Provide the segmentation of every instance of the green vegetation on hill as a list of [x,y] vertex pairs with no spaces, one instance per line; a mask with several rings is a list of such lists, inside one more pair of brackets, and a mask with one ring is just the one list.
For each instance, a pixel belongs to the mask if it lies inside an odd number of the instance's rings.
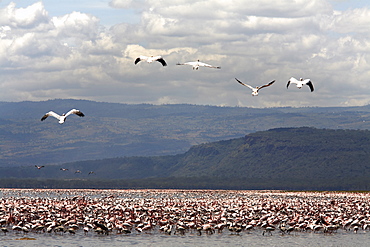
[[[64,172],[59,170],[60,166],[47,166],[39,170],[34,167],[6,168],[1,168],[0,173],[3,178],[0,185],[6,187],[22,178],[22,186],[31,184],[43,187],[111,188],[177,188],[192,189],[196,188],[225,189],[280,189],[303,190],[370,190],[370,131],[364,130],[344,130],[318,129],[310,127],[280,128],[248,134],[245,137],[197,145],[192,147],[186,153],[175,155],[144,157],[128,157],[77,162],[62,164],[70,171]],[[81,175],[73,172],[77,169],[82,171]],[[94,175],[88,175],[88,171],[94,171]],[[31,180],[27,178],[38,178]]]
[[[235,138],[259,131],[264,131],[272,128],[309,126],[317,128],[344,129],[370,129],[370,106],[356,107],[293,108],[288,107],[259,109],[243,107],[228,107],[206,106],[179,104],[178,105],[120,104],[97,102],[82,100],[64,100],[58,99],[39,102],[0,102],[0,167],[28,165],[46,165],[85,160],[110,158],[114,157],[171,155],[185,152],[194,145]],[[63,125],[59,125],[55,119],[51,118],[41,122],[40,118],[47,112],[51,110],[61,113],[68,111],[72,108],[80,109],[85,115],[84,119],[71,115]]]

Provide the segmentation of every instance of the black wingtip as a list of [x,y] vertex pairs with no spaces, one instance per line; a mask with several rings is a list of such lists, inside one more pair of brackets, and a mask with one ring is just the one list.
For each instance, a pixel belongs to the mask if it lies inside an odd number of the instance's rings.
[[77,115],[81,117],[84,117],[85,115],[81,112],[76,112],[76,116]]
[[161,58],[156,61],[160,62],[163,66],[167,66],[167,64],[163,58]]
[[310,80],[307,84],[309,87],[312,93],[314,90],[314,89],[313,85],[311,81]]

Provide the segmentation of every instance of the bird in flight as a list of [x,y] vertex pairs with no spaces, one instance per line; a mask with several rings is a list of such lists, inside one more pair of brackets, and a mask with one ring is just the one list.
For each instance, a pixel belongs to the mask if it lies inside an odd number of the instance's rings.
[[68,169],[66,168],[60,168],[60,170],[64,171],[68,171]]
[[252,91],[252,95],[254,96],[258,96],[258,94],[259,90],[265,87],[267,87],[271,85],[276,81],[274,80],[267,84],[261,86],[253,87],[249,85],[242,82],[236,78],[235,78],[237,82],[244,86],[245,86],[251,89]]
[[312,83],[310,79],[307,79],[303,80],[303,78],[298,79],[300,80],[295,79],[297,78],[291,77],[288,82],[287,85],[287,89],[291,83],[295,83],[299,89],[302,88],[303,84],[304,85],[310,86],[309,87],[312,93],[314,90],[314,88]]
[[39,166],[35,165],[36,168],[39,169],[43,168],[45,166],[41,165],[43,166]]
[[66,118],[70,115],[73,114],[77,115],[81,117],[84,117],[84,114],[80,111],[76,109],[73,109],[71,110],[65,114],[60,115],[52,111],[50,111],[44,115],[41,119],[41,121],[44,121],[47,117],[52,116],[59,120],[59,123],[62,124],[64,123]]
[[194,70],[198,70],[200,66],[201,67],[206,67],[220,69],[222,68],[218,66],[214,66],[198,61],[200,60],[198,60],[194,62],[178,63],[175,65],[191,65],[193,69]]
[[156,61],[160,62],[163,66],[167,66],[167,64],[164,59],[160,56],[153,56],[147,57],[142,55],[137,58],[136,57],[135,64],[136,64],[140,62],[141,61],[146,61],[147,63],[151,63],[155,61]]

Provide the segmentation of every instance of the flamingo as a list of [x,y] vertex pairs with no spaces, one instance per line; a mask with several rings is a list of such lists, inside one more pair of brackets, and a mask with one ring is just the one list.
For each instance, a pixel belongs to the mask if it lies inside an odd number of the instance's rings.
[[60,168],[60,170],[64,171],[68,171],[68,168]]
[[73,114],[77,115],[81,117],[84,117],[84,114],[80,111],[76,109],[73,109],[71,110],[65,114],[60,115],[52,111],[50,111],[44,115],[41,119],[41,121],[44,121],[47,117],[52,116],[59,120],[59,123],[62,124],[64,123],[66,118],[70,115]]
[[7,232],[9,232],[7,228],[5,227],[1,227],[1,229],[4,234],[5,236]]
[[200,66],[201,67],[206,67],[220,69],[222,68],[218,66],[214,66],[198,61],[200,60],[198,60],[194,62],[178,63],[175,65],[191,65],[193,69],[194,70],[198,70]]
[[39,166],[35,165],[36,168],[39,169],[43,168],[45,166],[41,165],[43,166]]
[[310,79],[306,79],[300,78],[299,80],[295,79],[297,78],[291,77],[288,82],[287,84],[287,88],[289,87],[290,83],[295,83],[299,89],[302,88],[303,84],[304,85],[310,86],[309,87],[312,93],[314,90],[314,88],[312,83]]
[[106,225],[101,223],[97,221],[94,221],[95,226],[98,228],[99,228],[104,232],[105,232],[106,235],[108,235],[109,230],[107,226]]
[[267,226],[263,232],[262,235],[263,235],[267,232],[268,234],[269,232],[271,236],[272,235],[272,231],[276,230],[275,229],[275,227],[271,226]]
[[164,59],[160,56],[153,56],[147,57],[142,55],[137,58],[136,57],[135,64],[136,64],[140,62],[141,61],[146,61],[147,63],[151,63],[155,61],[156,61],[160,62],[163,66],[167,66],[167,64]]
[[254,96],[258,96],[258,91],[263,88],[266,87],[267,87],[271,85],[276,81],[274,80],[267,84],[261,86],[255,87],[253,87],[242,82],[236,78],[235,78],[237,82],[241,83],[240,84],[250,88],[252,91],[252,95]]
[[75,229],[73,228],[67,228],[69,229],[65,230],[65,232],[69,232],[71,234],[76,234]]

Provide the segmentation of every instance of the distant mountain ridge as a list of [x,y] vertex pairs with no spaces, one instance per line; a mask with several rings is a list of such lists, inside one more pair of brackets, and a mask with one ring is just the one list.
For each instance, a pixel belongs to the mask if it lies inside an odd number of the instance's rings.
[[[205,106],[181,104],[176,105],[124,104],[98,102],[83,100],[58,99],[38,102],[25,101],[21,102],[0,102],[0,167],[13,166],[44,165],[59,164],[76,161],[135,156],[157,156],[179,154],[186,152],[192,145],[236,138],[258,131],[262,131],[274,128],[307,126],[319,128],[338,129],[368,129],[370,125],[370,106],[354,107],[294,108],[285,107],[281,108],[256,108]],[[73,108],[77,108],[86,115],[83,119],[71,115],[63,125],[59,125],[55,119],[51,118],[41,122],[40,118],[47,112],[52,110],[61,114]]]
[[[192,188],[199,188],[199,185],[211,188],[218,186],[217,188],[270,189],[274,188],[283,189],[359,189],[370,190],[370,130],[340,130],[318,129],[310,127],[301,127],[299,128],[280,128],[248,134],[245,137],[197,145],[192,147],[184,154],[147,157],[127,157],[76,162],[63,164],[63,168],[68,168],[67,173],[58,169],[62,166],[47,166],[39,170],[32,166],[13,168],[0,168],[0,176],[4,178],[23,178],[84,180],[89,181],[96,186],[96,180],[119,180],[160,181],[159,185],[171,188],[182,187],[178,184]],[[94,171],[94,175],[88,175],[89,171]],[[80,169],[81,173],[75,174],[76,170]],[[151,186],[142,182],[141,186]]]

